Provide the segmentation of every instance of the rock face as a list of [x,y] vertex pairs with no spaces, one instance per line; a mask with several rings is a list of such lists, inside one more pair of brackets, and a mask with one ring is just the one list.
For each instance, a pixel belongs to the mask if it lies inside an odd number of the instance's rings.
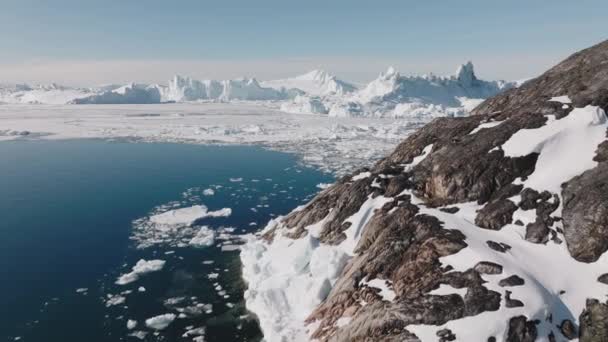
[[586,307],[579,318],[580,326],[580,342],[593,342],[608,341],[608,303],[601,303],[597,300],[587,300]]
[[569,250],[573,257],[580,261],[588,262],[595,261],[608,249],[608,165],[604,162],[597,167],[584,173],[568,182],[563,189],[564,205],[563,216],[564,234]]
[[[569,117],[574,107],[596,105],[600,111],[608,109],[608,41],[571,56],[536,79],[527,82],[521,87],[487,100],[469,117],[436,119],[407,138],[388,156],[369,169],[363,169],[341,179],[307,204],[266,228],[258,241],[245,246],[242,258],[250,288],[246,296],[247,303],[255,312],[263,302],[267,310],[262,325],[267,341],[280,341],[299,318],[304,332],[293,340],[318,339],[322,341],[410,341],[445,340],[480,341],[503,340],[510,341],[561,340],[580,337],[580,341],[606,341],[607,305],[597,302],[580,303],[580,298],[606,298],[608,287],[597,279],[607,269],[608,229],[608,142],[593,147],[594,151],[581,151],[595,160],[594,166],[577,176],[561,179],[562,191],[549,191],[528,180],[542,178],[538,166],[550,157],[556,169],[570,162],[540,146],[523,155],[509,157],[502,147],[519,132],[530,132]],[[248,280],[247,274],[268,270],[254,259],[271,250],[277,239],[284,243],[285,239],[311,239],[297,272],[299,279],[321,280],[306,264],[320,247],[345,252],[348,260],[335,279],[325,279],[332,285],[303,319],[294,314],[288,323],[283,323],[297,297],[308,296],[306,290],[271,286],[271,281]],[[573,105],[550,101],[554,97],[566,95],[573,99]],[[587,122],[572,128],[578,137],[584,136]],[[268,274],[268,279],[288,279],[294,271],[290,273]],[[284,298],[280,305],[269,298]],[[283,310],[272,317],[276,308]],[[563,139],[559,133],[552,139]]]

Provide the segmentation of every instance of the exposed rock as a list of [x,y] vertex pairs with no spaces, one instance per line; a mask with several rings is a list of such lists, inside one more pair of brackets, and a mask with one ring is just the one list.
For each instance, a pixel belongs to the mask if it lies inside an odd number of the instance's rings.
[[494,250],[498,252],[504,253],[509,250],[512,249],[510,248],[512,247],[507,244],[500,242],[502,243],[498,243],[494,241],[489,240],[485,242],[489,245],[487,246]]
[[597,260],[602,254],[608,250],[608,163],[600,163],[596,168],[589,170],[567,182],[563,188],[562,195],[564,200],[563,215],[563,222],[564,236],[570,253],[576,260],[584,262],[592,262]]
[[[555,249],[511,240],[519,237],[521,227],[503,227],[513,222],[513,214],[519,209],[535,214],[534,222],[523,217],[514,224],[522,226],[527,223],[525,239],[533,243],[560,244],[562,231],[570,253],[577,261],[594,262],[608,249],[608,142],[599,146],[596,157],[600,165],[562,184],[562,215],[555,212],[560,206],[560,195],[523,187],[520,181],[533,174],[539,156],[536,152],[514,158],[506,157],[501,146],[520,130],[539,128],[547,122],[547,113],[561,117],[568,116],[572,107],[549,101],[553,96],[568,95],[578,106],[590,103],[608,107],[608,54],[608,41],[573,56],[535,80],[528,82],[520,88],[486,101],[470,117],[437,119],[406,138],[392,153],[372,167],[345,177],[323,191],[304,207],[286,216],[275,229],[290,238],[301,238],[309,234],[308,226],[320,223],[318,244],[337,245],[347,238],[345,232],[351,224],[346,220],[358,211],[368,199],[386,199],[381,208],[365,212],[365,225],[358,228],[359,238],[352,254],[329,293],[307,318],[306,323],[315,322],[312,338],[322,341],[414,341],[419,338],[408,327],[419,324],[441,326],[453,320],[477,316],[485,312],[500,310],[504,321],[491,323],[505,325],[507,342],[533,341],[542,333],[539,338],[559,341],[563,336],[576,339],[577,329],[574,321],[552,322],[556,310],[567,310],[566,301],[544,298],[547,312],[537,311],[537,301],[521,302],[506,288],[525,285],[524,279],[514,273],[525,275],[531,291],[551,285],[536,269],[526,270],[530,248],[538,248],[551,254]],[[608,305],[590,300],[580,319],[581,341],[608,341]],[[504,287],[505,307],[529,316],[505,317],[501,293],[492,290],[497,278],[484,275],[503,274],[503,264],[511,275],[499,281],[497,285]],[[395,296],[391,301],[382,297],[378,289],[364,284],[371,279],[386,280]],[[454,325],[436,332],[441,341],[463,339]],[[462,290],[455,293],[430,294],[443,284]],[[500,120],[499,125],[469,133],[483,123]],[[352,317],[351,322],[343,327],[336,324],[340,317]],[[454,256],[454,264],[441,259],[460,252],[465,258]],[[504,340],[505,336],[482,336],[489,341]],[[469,210],[476,207],[465,202],[477,202],[482,208],[476,213]],[[270,228],[264,236],[269,242],[276,232]],[[515,257],[521,257],[519,265],[506,264]],[[608,273],[597,280],[608,284]],[[370,172],[367,177],[353,177],[363,172]],[[544,319],[537,331],[538,317]],[[499,232],[478,229],[474,226],[492,230],[504,230]],[[543,255],[543,263],[553,257]],[[581,291],[568,286],[568,291]]]
[[608,273],[605,273],[598,277],[598,282],[608,285]]
[[494,230],[500,230],[503,226],[512,222],[512,215],[517,210],[517,206],[510,200],[499,200],[497,201],[491,202],[485,205],[478,213],[475,220],[475,224],[481,227]]
[[519,87],[510,90],[486,100],[474,109],[472,114],[477,115],[493,113],[504,111],[519,111],[541,113],[557,113],[561,116],[568,112],[569,108],[562,108],[561,103],[547,101],[555,96],[568,95],[572,100],[575,107],[583,107],[589,104],[596,105],[604,109],[608,109],[608,71],[604,64],[608,57],[608,40],[576,53],[538,77],[528,81]]
[[482,274],[488,274],[492,275],[501,274],[503,269],[504,268],[500,265],[495,263],[484,261],[477,263],[477,265],[473,269]]
[[524,188],[520,194],[521,198],[521,199],[518,205],[522,210],[526,210],[535,209],[537,206],[537,202],[540,197],[539,193],[535,190],[530,188],[525,188],[525,190]]
[[512,275],[499,281],[499,286],[504,287],[520,286],[524,285],[525,281],[520,277],[516,275]]
[[438,330],[436,334],[439,338],[439,341],[441,342],[454,341],[456,340],[456,336],[454,335],[450,329],[440,329],[442,330]]
[[524,305],[525,304],[521,301],[516,299],[511,298],[512,291],[506,291],[505,294],[505,303],[507,308],[519,307],[523,307]]
[[459,211],[460,209],[457,207],[447,207],[438,209],[444,212],[453,214]]
[[579,342],[601,342],[608,341],[608,303],[601,303],[595,299],[587,299],[586,306],[579,318],[580,331]]
[[559,328],[561,332],[564,336],[570,340],[574,339],[578,337],[578,332],[576,327],[572,321],[568,320],[563,320]]
[[537,334],[536,324],[532,321],[528,321],[525,316],[517,316],[509,319],[509,327],[507,335],[507,342],[533,342],[536,340]]
[[532,223],[531,223],[526,226],[526,230],[525,239],[528,241],[535,243],[546,243],[549,239],[549,234],[550,230],[544,222],[538,220]]

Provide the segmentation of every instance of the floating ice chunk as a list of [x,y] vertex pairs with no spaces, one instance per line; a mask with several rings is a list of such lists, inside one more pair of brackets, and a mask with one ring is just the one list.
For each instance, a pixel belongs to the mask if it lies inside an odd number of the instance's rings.
[[107,297],[108,298],[105,303],[107,307],[119,305],[125,303],[126,299],[125,297],[120,295],[116,295],[108,294]]
[[183,225],[188,226],[193,224],[198,220],[207,217],[215,217],[230,216],[231,212],[231,208],[226,208],[216,211],[208,211],[207,207],[203,205],[197,205],[190,207],[177,209],[168,211],[160,214],[154,215],[150,217],[150,222],[162,225]]
[[138,289],[138,292],[146,292],[146,288],[142,286],[141,285]]
[[153,260],[147,261],[141,258],[133,267],[131,272],[120,276],[115,283],[118,285],[125,285],[133,282],[138,280],[140,276],[149,273],[159,271],[163,268],[166,262],[163,260]]
[[333,184],[331,183],[320,183],[316,185],[316,187],[323,190],[331,186]]
[[175,320],[176,316],[176,315],[171,313],[167,313],[150,318],[145,321],[146,326],[152,329],[157,330],[162,330],[166,328]]
[[78,288],[77,290],[76,288],[76,293],[86,293],[88,290],[88,288]]
[[197,233],[189,242],[190,245],[198,247],[207,247],[212,246],[215,241],[215,232],[207,226],[202,226]]
[[137,338],[141,340],[144,340],[146,337],[148,333],[144,331],[136,331],[130,334],[129,335],[129,336]]
[[127,329],[131,330],[135,328],[137,325],[138,324],[137,321],[129,319],[127,322],[126,327],[127,325]]
[[243,178],[230,178],[229,181],[232,182],[236,183],[237,182],[242,182],[243,180]]
[[210,188],[203,190],[203,195],[208,196],[213,196],[215,194],[215,190]]

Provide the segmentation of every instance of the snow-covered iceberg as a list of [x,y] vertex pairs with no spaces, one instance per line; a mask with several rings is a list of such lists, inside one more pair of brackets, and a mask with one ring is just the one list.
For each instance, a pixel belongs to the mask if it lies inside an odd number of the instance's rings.
[[309,95],[315,96],[338,95],[344,95],[352,92],[356,90],[356,86],[341,80],[334,76],[323,70],[314,70],[310,72],[291,78],[267,81],[262,82],[263,86],[279,89],[298,89]]
[[105,91],[100,93],[82,98],[77,98],[70,101],[68,103],[77,104],[153,104],[161,102],[161,95],[158,87],[132,83],[109,91]]

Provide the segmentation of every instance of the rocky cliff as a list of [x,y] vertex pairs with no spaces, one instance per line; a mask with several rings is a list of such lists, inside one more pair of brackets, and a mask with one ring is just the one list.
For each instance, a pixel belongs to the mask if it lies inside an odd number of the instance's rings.
[[251,239],[242,249],[243,274],[249,285],[246,295],[247,307],[258,315],[266,340],[379,341],[560,341],[575,339],[582,341],[608,341],[608,152],[606,111],[608,107],[608,40],[573,55],[537,78],[482,103],[469,118],[438,118],[404,140],[394,152],[372,167],[343,178],[291,214],[271,222],[259,236]]

